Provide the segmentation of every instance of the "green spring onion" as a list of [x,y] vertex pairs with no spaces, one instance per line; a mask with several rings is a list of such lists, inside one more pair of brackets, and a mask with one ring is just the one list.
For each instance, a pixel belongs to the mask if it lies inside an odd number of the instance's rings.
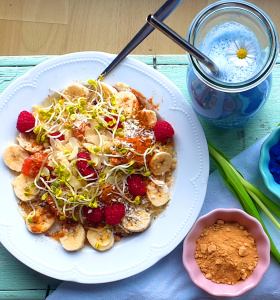
[[274,202],[270,199],[254,186],[243,178],[242,174],[234,167],[227,156],[217,148],[210,142],[208,142],[209,153],[214,162],[222,176],[223,180],[239,201],[244,210],[249,214],[257,219],[262,225],[266,233],[270,240],[271,246],[271,252],[280,264],[280,254],[267,230],[259,213],[259,209],[262,209],[264,212],[278,229],[280,230],[280,224],[276,219],[271,212],[272,211],[276,216],[280,217],[280,207]]

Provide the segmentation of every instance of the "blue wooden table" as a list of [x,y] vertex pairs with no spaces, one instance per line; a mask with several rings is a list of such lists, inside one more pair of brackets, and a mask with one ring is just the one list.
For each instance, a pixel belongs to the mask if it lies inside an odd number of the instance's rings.
[[[269,99],[264,106],[255,120],[244,128],[229,130],[225,130],[212,127],[205,123],[201,122],[207,138],[209,140],[224,152],[230,159],[272,131],[280,122],[280,61],[279,58],[273,72],[273,87]],[[54,290],[59,285],[61,281],[47,277],[31,269],[20,262],[15,258],[0,244],[0,299],[18,299],[22,300],[43,299]],[[185,97],[189,100],[186,85],[187,58],[183,55],[175,55],[171,56],[130,56],[152,66],[171,80],[183,93]],[[38,64],[54,56],[27,56],[25,57],[2,57],[0,60],[0,93],[13,81]],[[214,165],[211,163],[211,172],[215,169]]]

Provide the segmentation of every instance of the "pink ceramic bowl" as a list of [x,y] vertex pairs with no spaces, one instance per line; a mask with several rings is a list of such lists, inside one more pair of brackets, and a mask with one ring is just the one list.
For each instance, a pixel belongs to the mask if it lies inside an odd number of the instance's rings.
[[[234,297],[239,296],[252,289],[258,285],[269,266],[270,262],[270,242],[261,225],[260,222],[243,211],[238,209],[216,209],[198,219],[184,240],[183,249],[183,263],[192,280],[198,287],[215,296]],[[258,263],[251,276],[245,280],[239,282],[234,285],[218,284],[206,279],[202,273],[195,259],[196,241],[199,237],[205,227],[209,226],[215,223],[219,219],[226,221],[238,222],[241,225],[245,227],[255,240],[259,258]]]

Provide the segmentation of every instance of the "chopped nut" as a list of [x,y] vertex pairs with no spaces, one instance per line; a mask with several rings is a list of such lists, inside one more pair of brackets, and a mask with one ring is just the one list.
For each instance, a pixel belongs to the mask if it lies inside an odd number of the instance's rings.
[[215,262],[215,264],[222,264],[222,260],[218,258]]
[[207,247],[207,245],[205,244],[201,244],[200,247],[200,249],[202,253],[206,253]]
[[208,248],[208,252],[210,253],[216,251],[217,248],[216,245],[210,245]]
[[224,221],[222,220],[217,220],[217,224],[219,225],[223,225],[224,223]]
[[208,279],[211,279],[212,278],[212,274],[210,273],[208,273],[204,276]]
[[239,255],[243,257],[247,255],[248,255],[248,250],[243,246],[242,245],[239,249]]

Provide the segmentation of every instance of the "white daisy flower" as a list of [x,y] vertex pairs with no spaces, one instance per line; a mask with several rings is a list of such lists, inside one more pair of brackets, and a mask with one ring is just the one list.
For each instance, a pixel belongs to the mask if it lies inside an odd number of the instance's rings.
[[256,50],[254,46],[250,41],[246,40],[239,39],[230,45],[227,53],[229,57],[229,61],[231,61],[237,66],[242,67],[246,67],[253,62],[256,55]]

